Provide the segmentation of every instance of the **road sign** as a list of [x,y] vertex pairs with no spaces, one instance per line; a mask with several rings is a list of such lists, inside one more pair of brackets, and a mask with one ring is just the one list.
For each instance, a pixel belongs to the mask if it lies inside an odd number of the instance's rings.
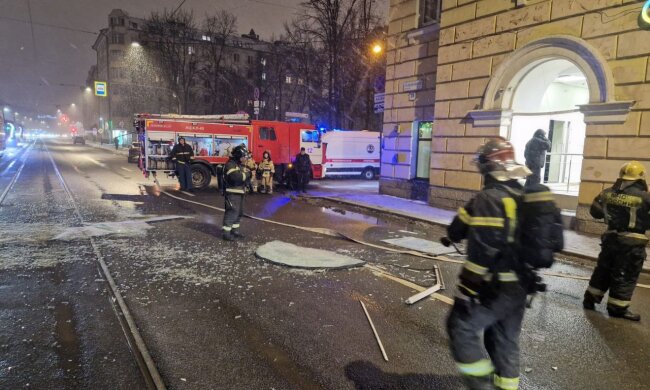
[[255,87],[254,92],[254,100],[259,100],[260,96],[260,93],[259,88]]
[[374,96],[374,112],[377,113],[383,113],[384,109],[385,93],[375,93]]
[[103,134],[104,130],[103,128],[99,128],[97,131],[100,135]]
[[259,108],[260,106],[260,102],[259,100],[255,100],[254,103],[254,108]]
[[292,112],[285,112],[285,117],[290,118],[294,118],[309,119],[309,114],[304,113]]
[[259,107],[255,107],[254,110],[254,115],[259,115],[260,110]]
[[103,97],[107,97],[107,83],[105,82],[95,81],[94,85],[95,87],[95,96]]

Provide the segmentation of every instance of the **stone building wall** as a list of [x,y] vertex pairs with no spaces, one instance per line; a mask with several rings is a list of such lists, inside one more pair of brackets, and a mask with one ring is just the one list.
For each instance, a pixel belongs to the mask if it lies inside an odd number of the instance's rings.
[[[588,205],[603,186],[613,182],[622,163],[630,159],[640,160],[650,167],[650,71],[647,65],[650,52],[650,31],[640,30],[638,22],[643,2],[629,0],[442,0],[436,75],[434,114],[435,120],[432,147],[429,201],[433,205],[451,208],[459,206],[481,187],[481,177],[471,162],[478,147],[488,136],[500,135],[499,121],[491,126],[477,126],[470,111],[491,109],[484,106],[486,89],[502,63],[532,42],[547,37],[560,35],[574,37],[605,63],[606,72],[613,76],[613,87],[609,94],[608,101],[634,101],[630,111],[614,119],[598,118],[587,124],[582,177],[577,214],[579,231],[600,232],[604,227],[588,217]],[[397,94],[394,109],[386,113],[384,131],[385,136],[395,125],[404,124],[427,112],[431,107],[402,107]],[[399,170],[386,166],[381,175],[396,177]],[[394,53],[407,48],[406,42],[399,41]],[[390,72],[397,79],[397,65],[395,61]],[[428,50],[426,55],[435,56],[435,50]],[[408,73],[399,72],[399,77],[407,77]],[[393,25],[392,32],[402,31]],[[527,4],[516,8],[516,3]]]
[[[410,198],[426,197],[428,186],[426,181],[413,181],[411,165],[415,164],[413,150],[412,125],[414,121],[433,120],[438,46],[438,23],[423,27],[419,25],[419,0],[391,0],[390,5],[388,34],[386,51],[387,61],[385,94],[382,157],[380,187],[381,193]],[[416,83],[421,81],[421,88],[409,95],[409,91],[404,90],[405,83]]]

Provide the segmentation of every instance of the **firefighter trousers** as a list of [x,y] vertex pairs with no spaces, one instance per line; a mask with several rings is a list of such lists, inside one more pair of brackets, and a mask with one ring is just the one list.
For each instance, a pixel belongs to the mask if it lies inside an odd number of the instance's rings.
[[241,217],[243,216],[244,198],[244,194],[230,193],[226,193],[225,198],[225,211],[223,221],[223,229],[225,233],[227,233],[234,229],[239,229]]
[[181,187],[181,190],[185,191],[186,190],[193,190],[192,179],[191,166],[189,162],[184,162],[176,161],[176,169],[178,173],[179,182]]
[[[519,339],[526,303],[526,293],[518,282],[503,282],[497,295],[485,304],[465,297],[457,297],[447,322],[447,329],[450,340],[452,354],[467,385],[471,390],[488,389],[518,389],[520,356],[519,347]],[[480,342],[483,333],[483,343]]]
[[627,245],[619,242],[617,235],[604,235],[597,265],[592,275],[586,292],[596,303],[600,303],[605,293],[609,290],[607,305],[608,312],[622,313],[626,311],[630,304],[632,296],[646,257],[645,245]]

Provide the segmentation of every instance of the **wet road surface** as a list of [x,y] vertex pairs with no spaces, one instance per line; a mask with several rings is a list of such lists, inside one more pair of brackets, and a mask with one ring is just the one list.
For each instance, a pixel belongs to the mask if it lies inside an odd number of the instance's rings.
[[[452,298],[458,265],[401,254],[295,228],[246,219],[241,226],[247,240],[225,244],[219,239],[222,213],[202,205],[223,207],[223,199],[214,187],[192,196],[175,191],[175,181],[162,179],[163,189],[186,202],[161,193],[121,156],[89,147],[49,142],[47,152],[26,149],[12,160],[25,157],[26,165],[0,207],[0,224],[3,234],[0,279],[2,325],[0,387],[29,387],[72,388],[144,388],[141,378],[111,306],[88,238],[68,242],[50,239],[66,227],[80,224],[52,171],[51,157],[69,186],[80,214],[90,223],[132,220],[143,216],[182,215],[192,218],[153,223],[150,230],[94,238],[97,246],[110,269],[168,388],[184,389],[462,389],[448,350],[444,324],[450,305],[438,300],[427,300],[408,308],[403,301],[416,292],[399,281],[426,286],[435,283],[429,268],[438,263],[448,289],[443,294]],[[607,318],[605,313],[585,313],[580,305],[586,281],[548,277],[549,292],[538,297],[526,315],[522,337],[522,389],[643,389],[650,378],[650,332],[644,322],[637,324]],[[409,236],[436,240],[445,233],[442,228],[280,193],[273,196],[257,195],[247,198],[247,213],[288,224],[337,230],[353,238],[384,246],[382,239]],[[323,271],[295,270],[265,263],[254,256],[255,247],[275,239],[349,255],[383,268],[398,279],[388,279],[365,268]],[[384,362],[358,300],[364,300],[390,359]],[[637,289],[632,306],[650,321],[650,290]],[[20,164],[7,158],[0,165],[0,195]],[[557,263],[553,271],[589,276],[589,268],[571,263]],[[340,188],[337,181],[323,184]],[[640,282],[649,284],[645,274]]]

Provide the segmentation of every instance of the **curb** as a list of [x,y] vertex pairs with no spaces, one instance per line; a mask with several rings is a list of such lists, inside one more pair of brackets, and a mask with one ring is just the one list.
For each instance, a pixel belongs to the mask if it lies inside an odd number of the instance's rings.
[[115,155],[126,156],[128,157],[128,150],[121,149],[117,151],[112,148],[107,148],[103,147],[98,144],[89,142],[86,142],[86,145],[91,147],[109,152],[110,152]]
[[[395,210],[385,208],[347,200],[335,197],[321,196],[310,196],[305,198],[321,199],[331,201],[337,203],[349,205],[367,209],[374,211],[411,219],[437,226],[449,226],[449,223],[442,221],[438,221],[425,218]],[[559,253],[569,256],[578,258],[596,263],[598,259],[595,257],[582,253],[569,250],[564,250]],[[641,272],[645,274],[650,274],[650,268],[644,267]]]

